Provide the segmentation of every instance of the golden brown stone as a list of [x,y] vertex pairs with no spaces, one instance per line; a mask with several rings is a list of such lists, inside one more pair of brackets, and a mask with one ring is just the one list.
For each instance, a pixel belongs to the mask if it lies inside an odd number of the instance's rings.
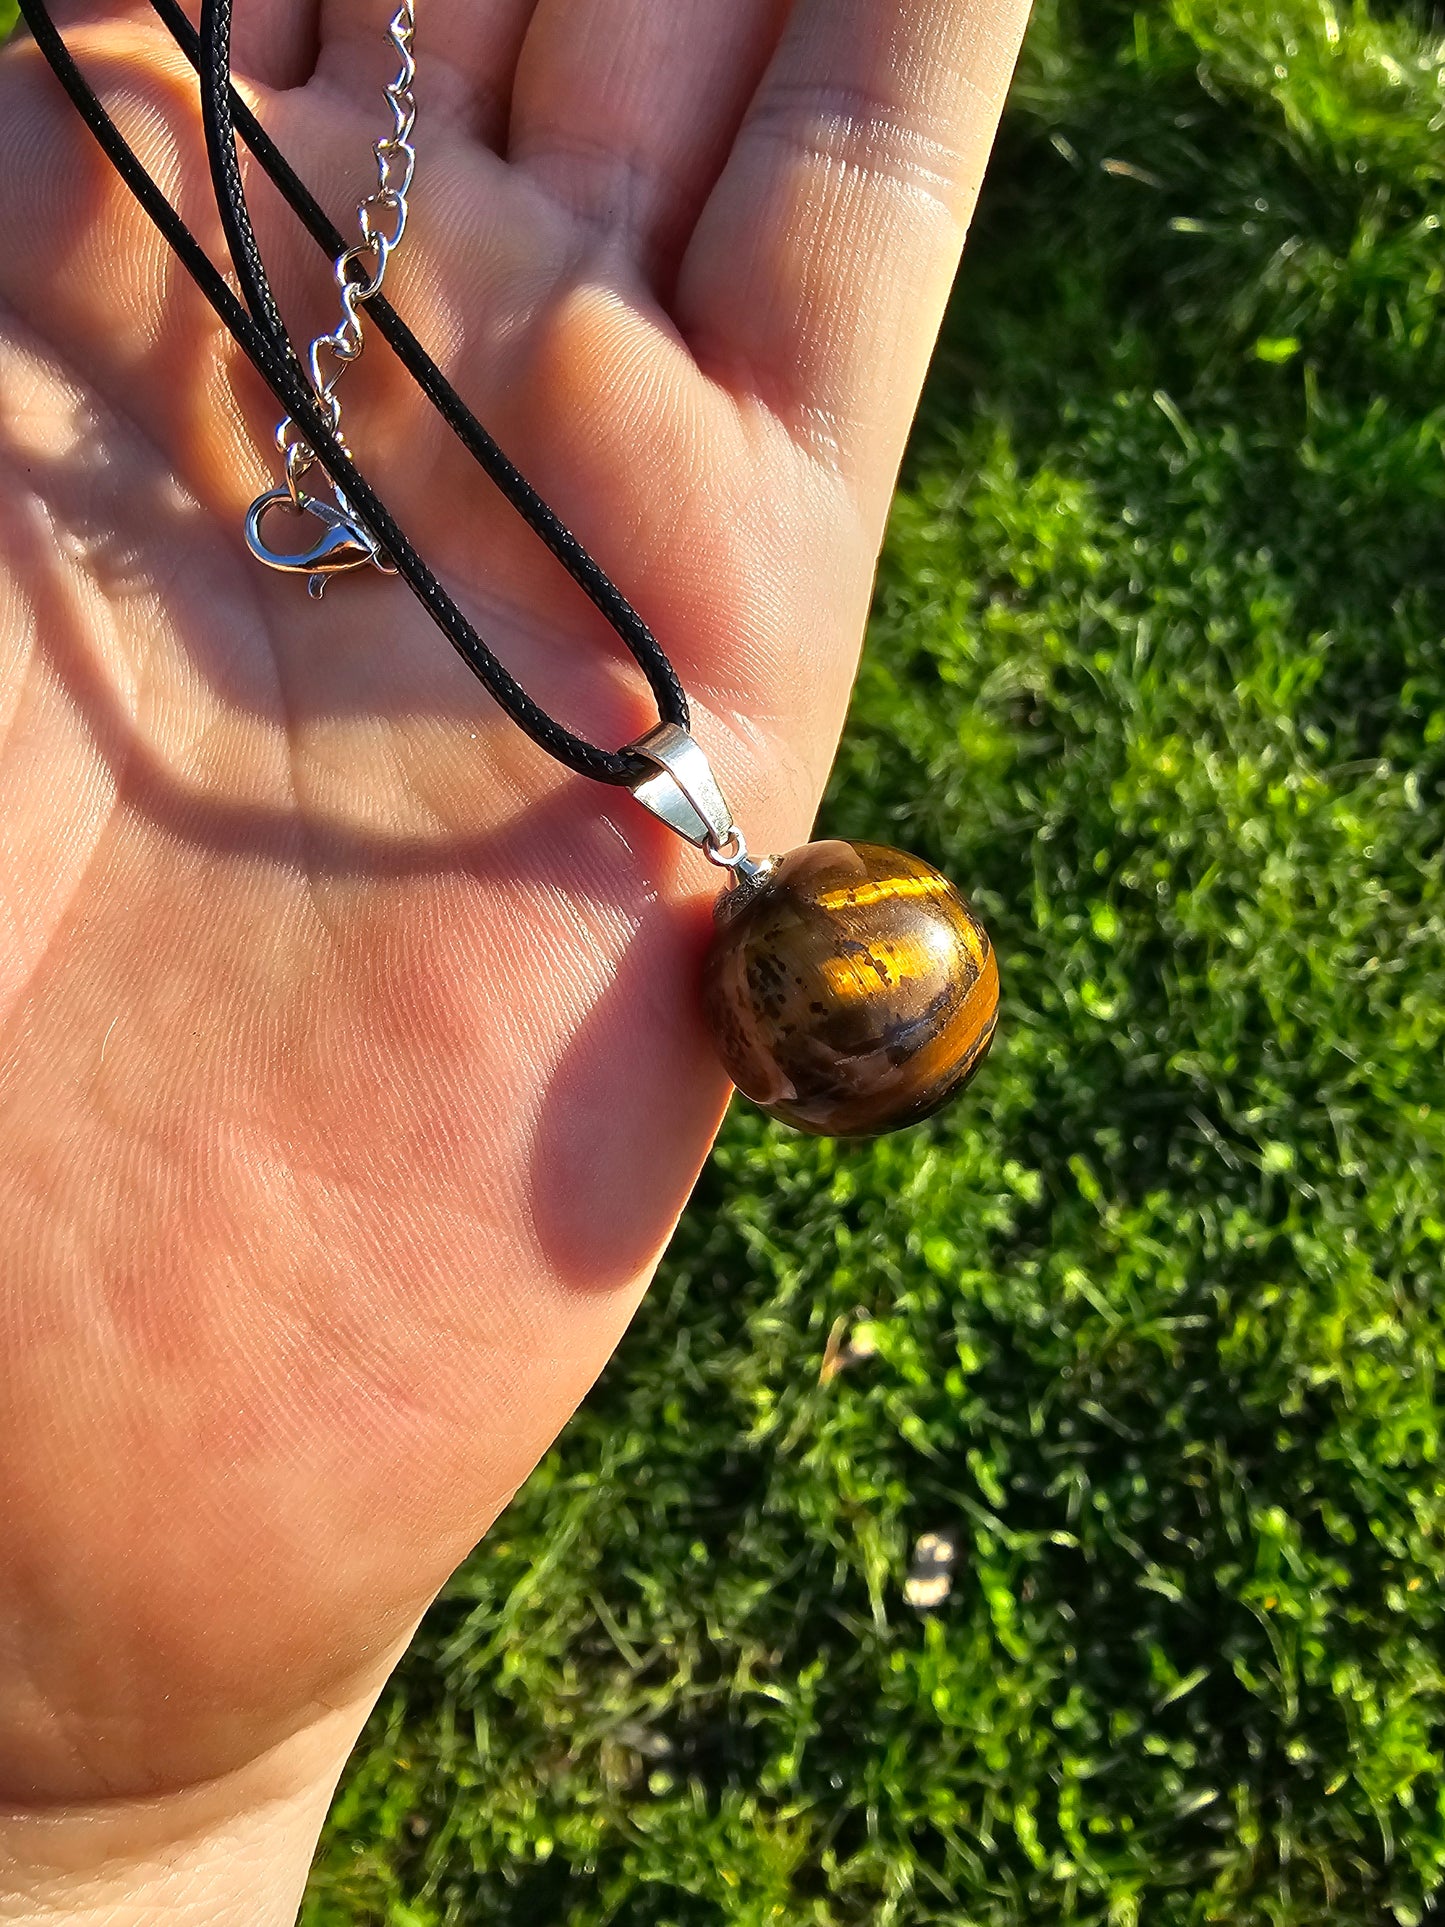
[[724,1064],[739,1089],[772,1116],[817,1135],[866,1136],[898,1129],[932,1114],[960,1090],[980,1064],[993,1037],[999,996],[997,964],[989,939],[960,894],[939,872],[915,857],[881,846],[826,840],[784,856],[764,882],[741,885],[719,905],[719,923],[704,966],[704,1009]]

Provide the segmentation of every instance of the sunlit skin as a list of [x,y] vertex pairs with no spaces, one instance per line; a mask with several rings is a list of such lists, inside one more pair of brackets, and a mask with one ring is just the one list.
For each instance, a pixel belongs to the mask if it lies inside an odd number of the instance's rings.
[[[560,771],[499,714],[401,584],[371,574],[334,581],[321,603],[248,559],[240,530],[249,499],[272,482],[275,407],[93,147],[30,47],[0,57],[0,1805],[55,1812],[102,1801],[111,1817],[301,1748],[306,1833],[367,1706],[426,1603],[553,1439],[625,1328],[705,1156],[728,1093],[699,1021],[695,979],[717,877],[623,794]],[[389,291],[489,427],[646,614],[693,694],[696,730],[756,851],[805,838],[844,714],[889,495],[1025,19],[1012,0],[422,0],[420,164],[413,223]],[[482,479],[376,341],[347,388],[356,454],[501,657],[549,709],[608,747],[654,722],[640,678],[599,618]],[[237,71],[268,128],[346,228],[380,130],[387,0],[237,0]],[[189,70],[142,4],[56,7],[86,71],[195,228],[216,241]],[[261,186],[255,217],[289,324],[307,338],[331,313],[325,261]]]

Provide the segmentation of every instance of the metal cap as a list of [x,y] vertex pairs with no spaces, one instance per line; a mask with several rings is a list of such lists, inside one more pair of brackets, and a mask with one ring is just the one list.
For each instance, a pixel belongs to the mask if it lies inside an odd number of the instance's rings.
[[687,732],[672,724],[661,724],[627,747],[650,764],[653,771],[631,785],[637,801],[674,832],[699,848],[726,849],[735,834],[734,820],[704,752]]

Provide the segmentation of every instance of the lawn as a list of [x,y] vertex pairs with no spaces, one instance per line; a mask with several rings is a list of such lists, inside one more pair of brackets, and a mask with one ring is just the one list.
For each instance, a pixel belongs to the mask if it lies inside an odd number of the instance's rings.
[[[1445,1437],[1435,1399],[1445,1320],[1445,14],[1422,4],[1312,0],[1043,0],[899,495],[853,719],[824,816],[829,828],[918,848],[968,887],[994,931],[1005,970],[1005,1029],[970,1098],[920,1131],[859,1148],[798,1139],[736,1111],[643,1312],[586,1408],[431,1614],[353,1759],[315,1868],[306,1927],[1193,1927],[1415,1927],[1445,1876]],[[904,1594],[912,1544],[930,1529],[958,1538],[952,1596],[924,1614]],[[844,1369],[820,1370],[841,1319]]]

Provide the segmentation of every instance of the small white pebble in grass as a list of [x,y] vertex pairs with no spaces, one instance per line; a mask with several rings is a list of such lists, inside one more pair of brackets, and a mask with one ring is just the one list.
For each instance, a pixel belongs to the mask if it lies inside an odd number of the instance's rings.
[[952,1590],[954,1568],[959,1555],[959,1537],[956,1531],[950,1530],[924,1532],[915,1543],[911,1566],[904,1585],[905,1602],[920,1612],[935,1610],[945,1603]]

